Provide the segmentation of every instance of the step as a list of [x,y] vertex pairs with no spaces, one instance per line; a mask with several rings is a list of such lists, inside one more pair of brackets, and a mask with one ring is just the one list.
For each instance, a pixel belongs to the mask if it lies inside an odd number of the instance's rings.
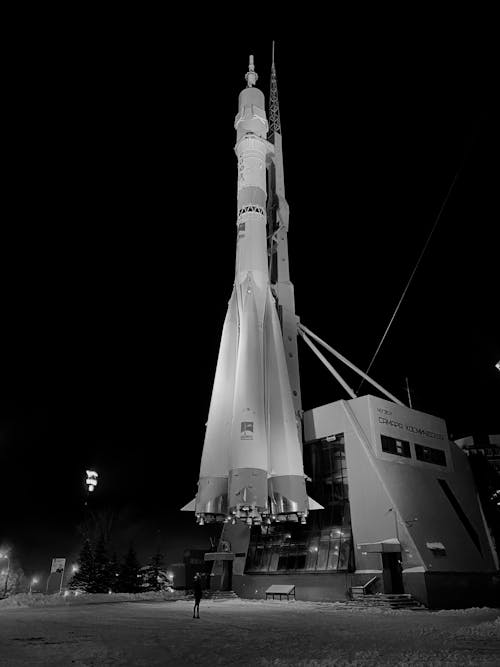
[[351,590],[352,597],[351,606],[357,606],[361,608],[368,608],[373,607],[399,609],[423,609],[423,605],[412,597],[411,594],[406,594],[402,593],[396,594],[383,593],[362,595]]

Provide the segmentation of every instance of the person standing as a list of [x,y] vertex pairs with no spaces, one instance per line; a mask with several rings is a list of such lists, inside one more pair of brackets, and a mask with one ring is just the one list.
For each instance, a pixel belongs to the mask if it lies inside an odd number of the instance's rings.
[[198,572],[194,578],[194,585],[193,585],[195,604],[194,602],[193,614],[193,618],[200,618],[199,613],[199,607],[202,596],[202,591],[201,578]]

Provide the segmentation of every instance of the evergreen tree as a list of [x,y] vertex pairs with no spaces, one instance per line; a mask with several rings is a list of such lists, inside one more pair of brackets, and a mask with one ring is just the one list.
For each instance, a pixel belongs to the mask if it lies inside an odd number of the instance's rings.
[[77,560],[78,565],[78,569],[73,576],[69,583],[69,589],[81,589],[87,592],[92,592],[95,585],[95,569],[94,554],[90,540],[86,539],[83,545]]
[[135,593],[141,591],[140,565],[135,550],[131,544],[122,564],[121,565],[118,580],[118,588],[119,592]]
[[2,569],[0,573],[0,599],[6,594],[7,597],[20,592],[24,592],[26,584],[26,578],[17,558],[10,555],[10,561],[9,568]]
[[144,581],[147,590],[151,590],[155,591],[162,590],[165,586],[166,575],[164,571],[164,556],[159,551],[152,556],[148,564],[144,570]]
[[112,592],[118,592],[119,586],[119,581],[118,579],[120,571],[120,567],[117,556],[116,552],[114,552],[109,562],[109,580],[110,584],[109,586]]
[[104,534],[101,533],[96,546],[94,554],[94,580],[91,592],[98,593],[108,593],[111,585],[110,566],[110,560],[107,551]]

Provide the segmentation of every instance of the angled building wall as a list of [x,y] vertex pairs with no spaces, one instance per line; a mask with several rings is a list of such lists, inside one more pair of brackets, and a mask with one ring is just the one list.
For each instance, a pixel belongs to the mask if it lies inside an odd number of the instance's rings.
[[310,478],[308,493],[320,501],[325,509],[312,512],[306,526],[287,522],[267,528],[225,524],[221,543],[226,542],[227,554],[209,556],[215,560],[213,587],[230,585],[240,596],[263,598],[268,587],[275,583],[295,584],[297,600],[346,600],[351,587],[376,579],[370,592],[409,593],[431,608],[452,608],[498,604],[500,597],[500,577],[467,456],[448,438],[445,422],[441,419],[370,395],[347,401],[340,401],[313,409],[304,414],[304,471]]
[[467,458],[448,438],[445,422],[441,419],[371,396],[367,396],[347,401],[340,401],[306,412],[304,421],[306,442],[323,438],[343,432],[345,441],[353,538],[355,545],[356,574],[368,578],[378,576],[385,591],[391,593],[391,576],[386,570],[394,565],[386,554],[399,552],[398,565],[401,569],[404,589],[431,606],[465,606],[469,601],[473,604],[488,603],[492,582],[495,577],[496,565]]

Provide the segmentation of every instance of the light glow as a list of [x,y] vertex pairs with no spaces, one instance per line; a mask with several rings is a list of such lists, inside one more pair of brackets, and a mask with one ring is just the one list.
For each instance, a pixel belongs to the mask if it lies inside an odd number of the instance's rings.
[[90,470],[86,470],[87,477],[86,482],[88,489],[89,492],[92,492],[95,488],[97,486],[98,480],[97,481],[98,474],[96,471]]

